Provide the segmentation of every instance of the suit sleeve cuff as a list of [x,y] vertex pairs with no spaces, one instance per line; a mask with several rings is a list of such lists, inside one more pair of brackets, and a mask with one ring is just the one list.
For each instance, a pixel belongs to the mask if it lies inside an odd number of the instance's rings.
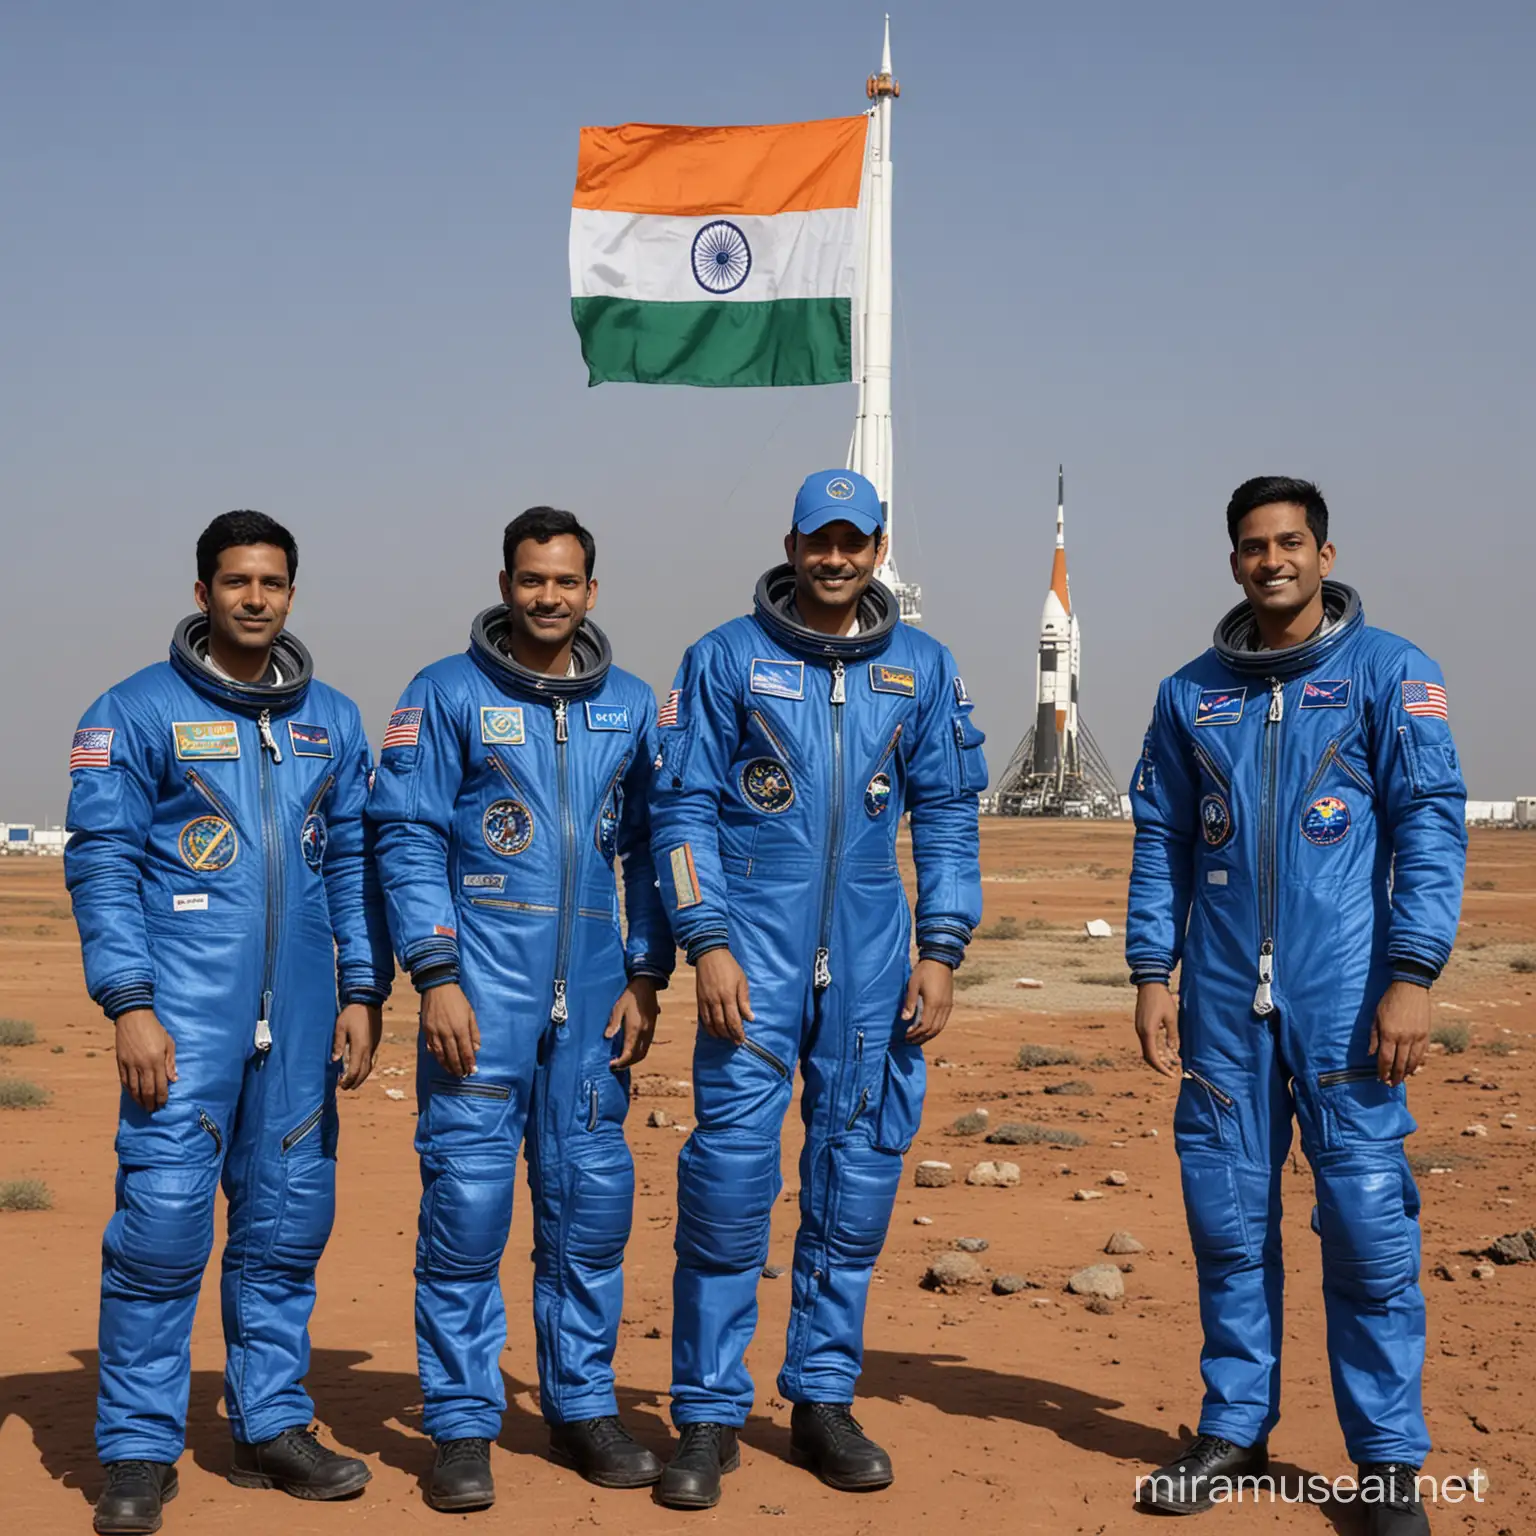
[[1393,960],[1391,972],[1392,979],[1412,984],[1429,990],[1438,978],[1438,973],[1431,967],[1421,962],[1404,958]]
[[687,942],[686,957],[690,965],[696,965],[702,956],[716,949],[729,948],[729,935],[723,932],[713,932],[699,935]]
[[105,988],[96,999],[108,1018],[115,1022],[118,1017],[129,1011],[152,1008],[154,997],[154,986],[151,980],[144,978],[135,978]]
[[1132,965],[1130,977],[1131,984],[1137,986],[1152,984],[1169,985],[1171,980],[1171,967],[1148,963]]

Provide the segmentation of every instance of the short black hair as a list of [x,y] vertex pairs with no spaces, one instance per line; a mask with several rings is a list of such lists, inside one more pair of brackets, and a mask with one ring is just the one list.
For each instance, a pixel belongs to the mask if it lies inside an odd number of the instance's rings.
[[529,539],[544,544],[559,536],[572,536],[578,540],[583,551],[587,579],[591,581],[595,567],[596,547],[594,537],[571,512],[547,506],[535,506],[521,513],[506,526],[503,539],[503,555],[504,569],[509,577],[513,576],[515,554],[519,543]]
[[298,562],[297,544],[291,533],[274,519],[254,510],[236,510],[219,515],[208,525],[197,541],[196,558],[198,579],[206,585],[211,584],[222,552],[231,547],[265,544],[281,549],[286,557],[290,586],[295,581]]
[[1234,491],[1228,504],[1226,513],[1229,535],[1234,551],[1238,544],[1238,527],[1242,519],[1257,507],[1275,503],[1299,504],[1304,510],[1306,522],[1320,550],[1328,541],[1329,514],[1327,505],[1317,486],[1310,481],[1280,476],[1262,476],[1247,480]]

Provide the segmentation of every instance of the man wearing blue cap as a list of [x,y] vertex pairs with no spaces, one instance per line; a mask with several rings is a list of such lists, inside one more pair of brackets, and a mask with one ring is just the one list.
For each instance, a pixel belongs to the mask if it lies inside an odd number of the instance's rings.
[[[879,1489],[893,1480],[889,1458],[851,1417],[870,1276],[886,1234],[905,1152],[919,1127],[925,1078],[922,1046],[947,1023],[954,977],[981,911],[976,799],[987,775],[970,699],[947,649],[899,621],[896,598],[872,577],[885,549],[884,509],[872,484],[854,472],[829,470],[808,477],[797,496],[785,563],[759,580],[753,613],[719,627],[690,648],[659,719],[661,744],[651,788],[653,852],[672,929],[696,971],[700,1028],[693,1060],[697,1125],[680,1154],[674,1293],[673,1413],[682,1441],[659,1486],[663,1504],[702,1509],[719,1501],[721,1475],[739,1464],[736,1436],[754,1401],[744,1356],[756,1323],[756,1287],[768,1250],[771,1211],[780,1191],[780,1141],[797,1059],[803,1074],[800,1208],[786,1357],[777,1386],[792,1407],[792,1452],[835,1489]],[[896,836],[902,813],[910,813],[917,886],[917,965],[910,960],[912,922],[896,861]]]

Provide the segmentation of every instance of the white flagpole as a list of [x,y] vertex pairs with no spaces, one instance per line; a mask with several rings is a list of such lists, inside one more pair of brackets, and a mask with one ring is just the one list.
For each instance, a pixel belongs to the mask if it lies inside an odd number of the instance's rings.
[[868,161],[868,199],[863,306],[853,323],[861,328],[859,410],[850,450],[850,467],[872,481],[885,506],[888,543],[886,557],[876,576],[897,595],[903,621],[921,622],[921,586],[901,581],[895,562],[893,528],[893,473],[891,391],[892,317],[891,119],[893,102],[901,90],[892,73],[889,20],[886,16],[881,70],[867,81],[867,94],[872,101]]

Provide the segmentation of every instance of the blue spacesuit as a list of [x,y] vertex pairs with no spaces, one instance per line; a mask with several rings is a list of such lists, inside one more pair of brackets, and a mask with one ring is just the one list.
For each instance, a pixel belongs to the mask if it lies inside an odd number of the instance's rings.
[[1323,629],[1306,643],[1276,652],[1256,647],[1246,604],[1226,616],[1209,651],[1163,683],[1131,790],[1137,826],[1126,951],[1136,982],[1164,980],[1181,959],[1180,1028],[1184,1075],[1174,1121],[1204,1326],[1202,1432],[1248,1447],[1265,1437],[1278,1419],[1282,1325],[1281,1179],[1296,1115],[1317,1191],[1312,1225],[1321,1239],[1328,1343],[1335,1399],[1349,1452],[1356,1462],[1421,1464],[1429,1444],[1420,1399],[1426,1318],[1419,1284],[1419,1200],[1402,1147],[1413,1126],[1404,1088],[1380,1082],[1369,1044],[1376,1006],[1393,978],[1429,986],[1449,957],[1458,921],[1465,853],[1464,786],[1450,733],[1443,680],[1436,664],[1399,637],[1367,627],[1355,592],[1327,581]]
[[896,857],[897,827],[909,812],[918,892],[916,923],[919,955],[958,965],[981,911],[976,800],[987,774],[969,697],[948,652],[927,634],[899,623],[893,597],[876,582],[866,590],[855,635],[839,639],[810,631],[793,617],[794,572],[784,565],[759,582],[754,614],[723,624],[689,649],[664,712],[652,802],[652,843],[671,926],[691,960],[727,943],[748,977],[753,1015],[741,1047],[700,1030],[693,1060],[697,1125],[680,1154],[674,1302],[674,1421],[743,1425],[754,1396],[743,1356],[756,1324],[756,1286],[768,1249],[770,1214],[780,1188],[780,1138],[797,1060],[804,1074],[800,1208],[787,1353],[778,1388],[792,1402],[851,1403],[862,1360],[863,1320],[871,1274],[886,1234],[904,1154],[918,1129],[925,1083],[924,1056],[900,1016],[910,973],[911,920]]
[[115,1212],[104,1235],[97,1446],[102,1461],[175,1462],[183,1447],[193,1312],[214,1236],[214,1198],[221,1174],[229,1208],[221,1294],[227,1350],[225,1398],[234,1438],[255,1445],[311,1420],[314,1406],[303,1388],[316,1267],[334,1220],[337,1136],[336,1085],[342,1064],[330,1060],[339,1001],[383,1002],[393,978],[382,904],[363,835],[370,751],[354,704],[313,678],[309,655],[293,636],[280,636],[272,654],[281,682],[244,685],[206,666],[207,620],[197,615],[178,626],[169,660],[136,673],[92,704],[74,737],[65,865],[91,995],[110,1017],[150,1007],[175,1042],[177,1075],[164,1108],[148,1114],[125,1092],[121,1102]]
[[[378,828],[378,857],[394,945],[419,990],[456,980],[475,1011],[481,1036],[476,1072],[459,1079],[419,1048],[417,1145],[423,1182],[416,1267],[416,1318],[427,1431],[437,1441],[497,1437],[505,1401],[500,1362],[507,1327],[498,1273],[510,1225],[517,1151],[526,1133],[535,1236],[535,1317],[543,1415],[555,1425],[615,1414],[612,1361],[622,1306],[622,1261],[632,1219],[635,1171],[623,1133],[629,1078],[609,1069],[622,1042],[603,1033],[628,978],[646,974],[664,985],[676,957],[651,866],[646,803],[654,753],[654,695],[644,683],[615,667],[603,633],[588,621],[575,634],[572,675],[554,678],[520,666],[506,651],[506,610],[494,607],[475,619],[469,651],[425,668],[407,687],[389,725],[368,813]],[[623,861],[628,942],[621,933],[614,857]]]

